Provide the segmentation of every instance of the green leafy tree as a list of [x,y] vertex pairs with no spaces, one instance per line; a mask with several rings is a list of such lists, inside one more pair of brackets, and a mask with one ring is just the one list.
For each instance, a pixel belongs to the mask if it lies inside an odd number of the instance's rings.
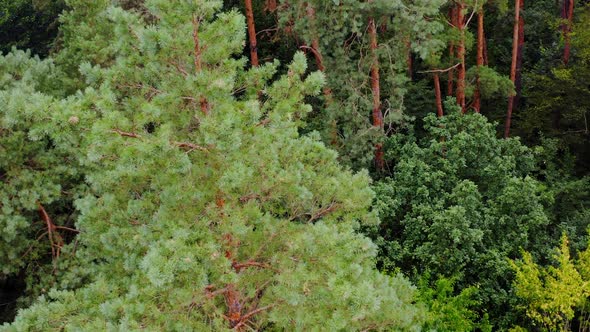
[[457,295],[455,293],[455,281],[451,278],[439,278],[434,283],[429,282],[430,276],[427,274],[421,277],[418,283],[420,300],[428,306],[428,313],[425,328],[440,331],[472,331],[478,329],[482,331],[491,331],[491,326],[487,321],[485,316],[482,320],[476,310],[481,303],[476,300],[478,290],[475,286],[464,289]]
[[506,257],[518,258],[520,246],[539,253],[550,249],[551,238],[546,231],[550,221],[543,208],[551,202],[551,194],[533,177],[536,166],[533,151],[514,139],[503,140],[496,137],[495,128],[481,115],[461,115],[455,105],[455,112],[440,119],[432,115],[425,119],[426,137],[416,141],[412,135],[393,137],[386,146],[390,159],[396,161],[391,177],[376,183],[377,199],[375,206],[382,220],[381,226],[375,230],[375,237],[381,248],[380,263],[383,268],[389,270],[398,266],[417,277],[425,273],[457,278],[458,290],[478,285],[477,299],[489,314],[491,322],[497,327],[507,323],[511,314],[506,308],[511,303],[510,289],[512,274]]
[[[180,2],[148,0],[144,6],[156,20],[148,24],[144,15],[102,2],[83,7],[80,2],[71,1],[72,9],[64,18],[64,22],[81,22],[82,36],[90,27],[87,22],[105,22],[106,27],[96,27],[96,45],[109,44],[109,61],[96,63],[96,54],[88,53],[80,69],[90,87],[68,99],[71,104],[57,111],[56,117],[73,113],[81,119],[76,128],[83,133],[79,154],[91,190],[76,201],[78,238],[75,244],[65,245],[61,253],[73,260],[69,271],[31,307],[20,311],[14,323],[2,328],[9,331],[46,330],[227,330],[232,329],[307,330],[320,328],[330,330],[418,330],[424,315],[415,302],[413,287],[402,276],[390,277],[373,270],[376,248],[369,239],[356,233],[357,227],[378,221],[368,209],[374,196],[366,172],[355,174],[337,165],[336,153],[326,148],[316,134],[300,136],[301,119],[312,109],[303,98],[319,93],[325,77],[320,73],[304,75],[307,69],[304,55],[297,53],[286,74],[267,84],[279,65],[274,62],[245,72],[246,59],[238,57],[244,46],[244,19],[237,11],[220,12],[222,1]],[[66,34],[64,54],[94,47],[73,34]],[[75,32],[77,26],[66,23],[65,31]],[[259,91],[263,91],[264,102],[259,101]],[[111,31],[113,35],[104,35],[99,31]]]
[[526,315],[544,330],[553,331],[568,331],[572,329],[572,322],[578,313],[579,319],[578,323],[581,330],[589,327],[590,323],[584,310],[588,304],[588,299],[590,295],[590,281],[588,273],[590,249],[580,253],[578,264],[574,262],[570,254],[568,240],[564,233],[561,240],[561,244],[554,256],[555,266],[543,267],[536,264],[530,253],[524,251],[522,260],[513,262],[512,265],[516,272],[515,285],[516,295],[525,301]]

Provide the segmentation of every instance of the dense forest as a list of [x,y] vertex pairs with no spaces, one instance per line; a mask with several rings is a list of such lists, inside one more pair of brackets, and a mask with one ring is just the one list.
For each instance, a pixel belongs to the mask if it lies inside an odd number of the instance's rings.
[[590,12],[588,0],[0,0],[0,331],[590,331]]

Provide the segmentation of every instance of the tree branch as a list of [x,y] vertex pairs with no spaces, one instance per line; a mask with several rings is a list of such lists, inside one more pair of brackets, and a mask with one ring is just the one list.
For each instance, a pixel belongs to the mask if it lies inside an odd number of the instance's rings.
[[[202,146],[193,143],[187,142],[170,141],[171,144],[180,148],[190,151],[197,150],[205,152],[209,152],[210,151],[206,148]],[[142,136],[136,133],[122,131],[118,129],[112,129],[111,132],[116,133],[124,137],[135,138],[141,138]]]
[[460,63],[458,63],[453,66],[445,69],[438,69],[425,71],[421,71],[418,73],[442,73],[450,71],[456,68],[462,64]]

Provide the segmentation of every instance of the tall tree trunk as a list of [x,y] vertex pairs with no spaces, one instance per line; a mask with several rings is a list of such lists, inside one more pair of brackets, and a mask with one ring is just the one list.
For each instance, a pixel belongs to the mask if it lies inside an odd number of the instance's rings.
[[[513,32],[513,47],[512,54],[511,75],[511,79],[513,83],[515,83],[516,77],[517,61],[518,55],[519,33],[520,11],[520,5],[522,0],[515,0],[515,18]],[[513,108],[514,102],[514,96],[510,96],[509,98],[507,114],[505,124],[504,138],[508,138],[510,135],[510,131],[512,115]]]
[[438,73],[434,73],[434,77],[435,95],[437,110],[437,115],[438,117],[442,117],[444,115],[443,110],[442,100],[440,82],[439,74]]
[[[524,31],[524,16],[519,14],[518,29],[518,41],[517,60],[515,82],[516,95],[513,104],[513,108],[519,108],[522,86],[522,71],[523,53],[525,40]],[[520,8],[522,12],[524,5],[524,0],[520,0]]]
[[[315,9],[312,4],[306,3],[306,12],[312,32],[313,37],[310,48],[313,55],[315,59],[317,68],[322,72],[325,72],[326,69],[323,61],[323,57],[320,48],[319,38],[317,33]],[[338,126],[336,120],[333,120],[331,124],[330,123],[331,129],[331,144],[335,147],[338,143]],[[328,85],[326,84],[323,89],[323,94],[325,99],[325,103],[327,107],[333,103],[332,91]]]
[[[322,54],[320,48],[319,38],[317,34],[315,9],[311,4],[307,3],[306,6],[306,11],[311,28],[312,32],[313,38],[311,42],[311,51],[315,59],[317,67],[321,72],[325,72],[325,67]],[[324,95],[328,104],[332,101],[332,93],[331,89],[326,85],[323,90]]]
[[563,0],[561,15],[562,19],[567,22],[562,23],[562,33],[564,38],[565,44],[563,55],[563,61],[566,66],[569,63],[571,48],[571,37],[570,35],[572,31],[573,18],[573,14],[575,1],[573,0]]
[[[373,99],[373,107],[372,114],[373,126],[382,129],[383,125],[383,115],[381,110],[380,95],[380,82],[379,63],[377,53],[378,44],[377,39],[377,34],[375,22],[374,18],[369,18],[369,28],[368,30],[370,38],[370,47],[372,55],[371,78],[371,84]],[[382,144],[378,143],[375,147],[375,163],[378,170],[384,170],[384,156]]]
[[259,64],[257,49],[257,41],[254,17],[252,4],[252,0],[245,0],[245,5],[248,31],[250,47],[251,63],[253,67],[257,67]]
[[[448,73],[447,88],[447,96],[452,96],[454,93],[454,77],[455,69],[451,69]],[[449,11],[449,17],[452,25],[456,27],[457,25],[456,14],[457,6],[453,4]],[[451,41],[449,49],[449,59],[450,63],[454,63],[455,59],[455,42]]]
[[466,75],[465,56],[465,30],[464,13],[465,5],[462,1],[457,9],[457,26],[460,30],[460,38],[457,53],[460,63],[457,79],[457,85],[456,96],[458,104],[461,106],[462,113],[466,113],[465,100],[465,89],[466,85],[465,80]]
[[[479,71],[484,64],[484,45],[485,41],[484,30],[484,16],[483,5],[478,14],[478,21],[477,44],[477,65]],[[481,108],[480,78],[478,73],[476,84],[476,89],[474,97],[473,106],[476,113],[479,113]]]

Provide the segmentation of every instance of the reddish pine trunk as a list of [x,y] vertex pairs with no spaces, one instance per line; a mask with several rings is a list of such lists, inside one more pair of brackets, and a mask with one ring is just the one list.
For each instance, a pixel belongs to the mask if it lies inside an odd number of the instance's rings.
[[[454,76],[455,70],[451,69],[448,73],[447,90],[447,96],[452,96],[454,93]],[[458,6],[454,5],[449,9],[449,14],[450,20],[452,25],[456,27],[457,25],[456,15],[457,7]],[[451,41],[449,49],[449,61],[454,64],[455,58],[455,45],[454,41]]]
[[437,112],[438,117],[442,117],[444,115],[443,110],[442,100],[440,82],[439,74],[435,72],[434,76],[435,96],[436,100]]
[[[513,31],[513,47],[512,54],[511,75],[511,79],[513,83],[515,83],[516,77],[517,62],[518,58],[519,33],[520,11],[520,5],[522,0],[515,0],[515,19]],[[507,114],[505,126],[504,138],[508,138],[510,134],[511,121],[513,108],[514,104],[514,96],[510,96],[509,99]]]
[[[311,44],[311,51],[315,59],[317,67],[320,71],[325,72],[326,69],[323,61],[323,57],[320,49],[319,42],[319,38],[317,37],[316,22],[315,10],[311,4],[307,4],[306,10],[307,14],[313,34],[313,38]],[[331,89],[326,85],[323,89],[324,96],[328,104],[332,102],[332,93]]]
[[466,74],[465,57],[465,39],[464,10],[465,6],[464,3],[460,3],[457,12],[457,25],[460,30],[460,39],[458,47],[457,54],[459,58],[460,64],[458,72],[457,81],[457,87],[456,96],[458,104],[461,106],[462,113],[466,113],[465,100],[465,78]]
[[255,27],[253,9],[251,0],[245,0],[245,4],[247,23],[248,32],[250,45],[250,50],[251,60],[252,66],[256,67],[259,65],[257,49],[257,44],[256,31]]
[[[484,33],[484,17],[483,6],[478,15],[478,22],[477,45],[477,65],[479,70],[484,64],[484,42],[485,38]],[[476,113],[479,113],[481,108],[481,102],[480,81],[479,74],[476,83],[476,89],[473,103],[473,107]]]
[[570,35],[572,31],[573,18],[573,14],[575,1],[573,0],[563,0],[563,3],[561,16],[563,20],[567,20],[567,23],[564,22],[562,25],[562,31],[565,41],[565,45],[563,55],[563,61],[566,66],[569,62],[571,49],[571,37]]
[[[377,49],[378,45],[377,40],[377,34],[375,21],[372,17],[369,21],[369,28],[368,30],[370,38],[370,48],[372,53],[373,61],[371,68],[371,85],[373,97],[373,109],[372,114],[373,126],[379,128],[383,128],[383,115],[381,111],[380,94],[380,81],[379,64],[377,54]],[[375,145],[375,162],[378,170],[382,170],[384,167],[384,157],[381,143]]]
[[306,11],[311,29],[313,32],[313,38],[311,44],[311,50],[313,54],[316,61],[316,64],[319,70],[323,72],[325,71],[325,67],[323,63],[323,58],[319,49],[319,39],[316,32],[315,25],[316,18],[315,15],[315,10],[311,4],[307,4]]
[[[515,82],[516,95],[514,99],[513,107],[517,108],[519,104],[522,87],[522,72],[523,52],[525,39],[524,32],[524,16],[519,14],[518,29],[518,39],[517,60]],[[521,11],[524,7],[524,0],[520,0],[520,5]]]

